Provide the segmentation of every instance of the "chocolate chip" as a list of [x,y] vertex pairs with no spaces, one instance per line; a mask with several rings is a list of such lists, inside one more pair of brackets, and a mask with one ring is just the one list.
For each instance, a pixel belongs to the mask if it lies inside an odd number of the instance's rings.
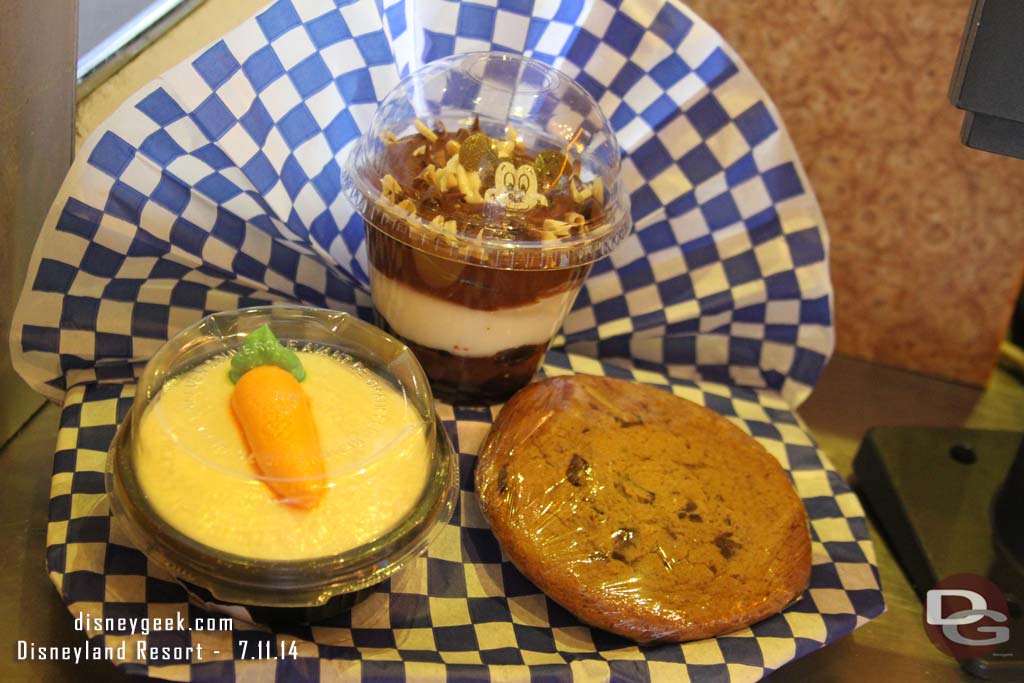
[[649,490],[633,482],[627,474],[624,480],[615,482],[614,487],[625,497],[636,502],[649,505],[654,503],[656,496],[655,492]]
[[685,508],[685,512],[690,513],[695,512],[698,507],[695,501],[688,499]]
[[613,542],[613,550],[611,554],[611,558],[624,562],[629,562],[630,560],[627,555],[635,546],[634,540],[637,534],[636,530],[629,528],[620,528],[611,534]]
[[715,537],[714,542],[722,556],[728,560],[739,550],[743,547],[740,543],[732,539],[733,532],[725,532]]
[[634,540],[638,533],[636,530],[629,528],[621,528],[612,533],[612,537],[615,541],[617,545],[632,545]]
[[507,464],[503,464],[498,471],[497,482],[498,490],[499,494],[505,494],[509,488],[507,487],[508,477]]
[[616,422],[620,428],[629,428],[643,425],[644,421],[638,417],[631,420],[627,420],[622,418],[618,416],[613,416]]
[[590,465],[586,460],[577,454],[573,454],[566,472],[566,478],[574,487],[581,487],[589,477],[590,473]]
[[703,522],[703,518],[699,513],[694,513],[690,510],[697,509],[695,505],[692,509],[688,504],[686,508],[677,512],[677,518],[684,521],[699,523]]

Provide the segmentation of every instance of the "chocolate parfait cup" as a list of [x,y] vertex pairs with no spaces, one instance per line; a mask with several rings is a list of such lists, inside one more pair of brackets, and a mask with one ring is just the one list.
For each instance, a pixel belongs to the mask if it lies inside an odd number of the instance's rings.
[[372,297],[379,323],[407,343],[423,366],[436,396],[449,402],[484,403],[503,401],[531,380],[595,261],[607,255],[630,230],[629,205],[620,176],[620,151],[609,124],[594,101],[577,83],[547,64],[505,53],[470,53],[432,62],[402,80],[383,101],[367,134],[356,143],[347,160],[344,175],[345,192],[365,221]]

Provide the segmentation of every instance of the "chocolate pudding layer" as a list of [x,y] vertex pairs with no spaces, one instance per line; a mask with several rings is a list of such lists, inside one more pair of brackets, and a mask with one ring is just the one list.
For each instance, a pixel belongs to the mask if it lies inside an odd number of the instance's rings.
[[558,269],[525,271],[495,268],[453,260],[405,244],[379,229],[369,229],[366,236],[369,260],[374,270],[387,277],[434,298],[485,311],[534,304],[542,299],[570,291],[578,290],[591,270],[591,264]]

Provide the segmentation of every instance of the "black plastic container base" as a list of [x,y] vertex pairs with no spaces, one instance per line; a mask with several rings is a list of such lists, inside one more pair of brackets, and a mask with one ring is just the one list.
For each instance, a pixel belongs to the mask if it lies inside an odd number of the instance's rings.
[[329,620],[349,610],[369,596],[379,584],[356,591],[333,596],[322,605],[310,607],[275,607],[269,606],[225,603],[211,594],[207,589],[185,581],[181,581],[193,600],[208,610],[235,616],[242,610],[249,615],[249,622],[260,624],[280,624],[284,625],[313,624]]
[[[1010,640],[985,658],[961,661],[964,670],[981,679],[1024,682],[1024,618],[1020,610],[1024,596],[1024,577],[1019,560],[1008,553],[1006,543],[995,537],[993,525],[994,503],[1005,485],[1024,438],[1019,432],[937,428],[876,427],[866,434],[854,462],[855,489],[860,493],[916,592],[921,598],[943,578],[960,573],[973,573],[986,576],[1003,589],[1010,606]],[[1000,526],[1001,537],[1018,533],[1024,520],[1013,520],[1013,527]]]

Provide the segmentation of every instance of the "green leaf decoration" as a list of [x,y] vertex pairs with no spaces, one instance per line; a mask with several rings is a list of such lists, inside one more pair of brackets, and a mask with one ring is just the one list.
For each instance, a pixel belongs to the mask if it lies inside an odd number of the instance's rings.
[[256,367],[264,365],[273,365],[281,368],[291,373],[300,383],[305,379],[306,373],[296,353],[282,345],[268,326],[264,325],[248,334],[238,352],[232,357],[229,378],[232,383],[237,383],[244,373]]

